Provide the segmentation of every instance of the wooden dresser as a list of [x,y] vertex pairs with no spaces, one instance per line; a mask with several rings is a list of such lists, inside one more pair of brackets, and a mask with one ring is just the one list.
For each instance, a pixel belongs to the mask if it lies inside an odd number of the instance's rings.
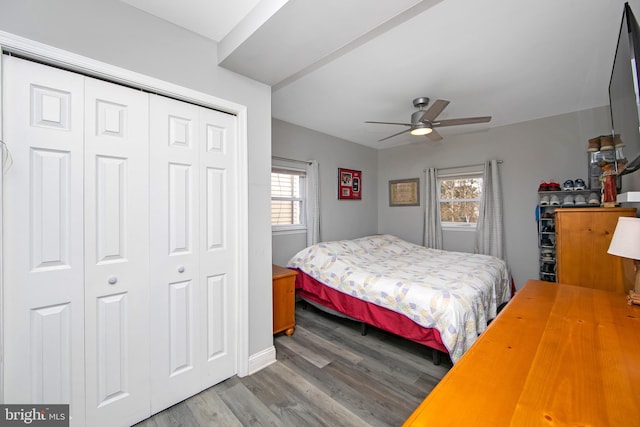
[[554,283],[532,280],[526,284],[406,421],[405,427],[430,426],[446,427],[475,426],[640,426],[640,306],[627,305],[625,294]]
[[293,335],[295,326],[295,278],[298,272],[272,264],[272,278],[273,300],[273,334],[285,331],[285,335]]
[[632,282],[625,283],[622,258],[607,253],[618,220],[620,216],[636,217],[636,208],[557,208],[555,212],[557,267],[558,282],[568,284],[612,291],[623,291],[632,287]]

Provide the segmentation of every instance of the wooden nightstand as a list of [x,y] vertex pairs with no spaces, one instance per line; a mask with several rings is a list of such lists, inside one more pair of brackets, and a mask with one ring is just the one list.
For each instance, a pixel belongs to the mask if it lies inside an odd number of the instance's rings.
[[281,267],[276,265],[272,265],[273,312],[273,335],[283,331],[289,336],[293,334],[295,326],[295,279],[297,271]]

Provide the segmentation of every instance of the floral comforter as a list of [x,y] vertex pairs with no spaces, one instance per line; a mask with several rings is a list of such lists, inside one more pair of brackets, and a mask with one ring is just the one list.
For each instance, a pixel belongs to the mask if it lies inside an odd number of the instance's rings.
[[357,298],[386,308],[404,315],[425,328],[437,328],[454,364],[458,360],[484,330],[489,320],[496,316],[498,306],[510,299],[510,278],[506,262],[491,256],[431,249],[410,243],[391,235],[376,235],[357,239],[320,243],[302,250],[289,261],[288,267],[299,269],[322,283]]

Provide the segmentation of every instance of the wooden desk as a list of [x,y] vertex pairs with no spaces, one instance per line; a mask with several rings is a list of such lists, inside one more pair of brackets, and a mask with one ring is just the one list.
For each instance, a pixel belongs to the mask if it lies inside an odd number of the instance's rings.
[[276,334],[283,331],[289,336],[294,333],[295,323],[295,279],[297,271],[278,266],[272,264],[272,280],[273,314],[273,333]]
[[496,319],[407,420],[403,426],[594,426],[640,426],[640,307],[626,305],[625,294],[532,280],[526,283]]

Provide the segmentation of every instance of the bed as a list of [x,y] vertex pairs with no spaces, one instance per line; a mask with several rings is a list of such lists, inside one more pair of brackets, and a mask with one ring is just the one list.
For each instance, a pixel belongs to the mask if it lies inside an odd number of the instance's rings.
[[503,260],[490,256],[432,249],[410,243],[392,235],[375,235],[357,239],[325,242],[305,248],[292,257],[287,266],[300,272],[296,279],[296,294],[305,300],[448,354],[454,364],[485,329],[489,321],[496,316],[499,307],[511,298],[512,285],[507,265]]

